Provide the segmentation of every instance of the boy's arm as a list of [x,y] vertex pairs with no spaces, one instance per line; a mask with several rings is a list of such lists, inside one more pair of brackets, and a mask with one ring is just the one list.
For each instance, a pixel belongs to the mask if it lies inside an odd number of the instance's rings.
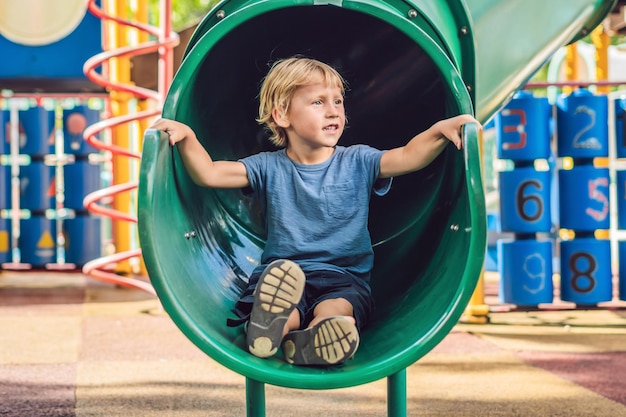
[[179,122],[167,119],[159,119],[152,124],[150,128],[160,130],[169,134],[169,141],[171,145],[176,145],[179,151],[186,170],[194,182],[199,185],[215,188],[240,188],[248,186],[249,182],[244,164],[237,161],[213,161],[208,153],[198,140],[192,129],[188,126]]
[[406,174],[421,169],[429,164],[442,152],[446,145],[450,142],[454,143],[457,149],[461,149],[462,144],[461,133],[461,129],[464,124],[470,122],[479,123],[470,115],[465,114],[438,121],[428,129],[420,133],[414,137],[404,146],[392,149],[384,153],[381,158],[379,178],[387,178]]

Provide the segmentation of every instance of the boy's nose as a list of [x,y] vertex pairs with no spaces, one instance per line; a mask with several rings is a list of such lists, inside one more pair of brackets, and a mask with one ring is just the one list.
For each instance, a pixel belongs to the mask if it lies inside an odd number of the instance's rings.
[[326,112],[328,117],[333,117],[331,118],[339,117],[340,113],[340,109],[336,106],[331,104],[332,105],[329,105]]

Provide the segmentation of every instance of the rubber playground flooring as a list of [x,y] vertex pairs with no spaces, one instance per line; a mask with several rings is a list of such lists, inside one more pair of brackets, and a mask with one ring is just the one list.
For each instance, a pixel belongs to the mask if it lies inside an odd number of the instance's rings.
[[[245,416],[245,379],[210,359],[185,338],[161,309],[158,300],[143,292],[102,283],[77,273],[3,271],[0,275],[0,417],[96,416],[153,417],[160,416]],[[460,324],[431,352],[407,370],[408,416],[626,416],[626,303],[618,303],[608,309],[581,310],[519,311],[491,313],[489,324]],[[267,416],[386,416],[386,380],[355,387],[335,390],[309,391],[266,386]]]

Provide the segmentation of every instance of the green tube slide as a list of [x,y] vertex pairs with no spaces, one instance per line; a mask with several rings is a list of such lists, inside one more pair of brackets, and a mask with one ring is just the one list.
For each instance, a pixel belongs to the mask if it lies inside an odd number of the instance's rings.
[[[166,99],[163,115],[190,125],[214,159],[235,159],[272,148],[262,127],[256,123],[258,87],[271,61],[300,53],[335,65],[350,83],[345,102],[350,125],[340,144],[365,143],[383,150],[399,146],[441,118],[463,113],[474,113],[483,122],[493,115],[558,48],[588,33],[611,10],[614,0],[450,0],[444,1],[358,0],[230,0],[220,2],[204,19],[193,36]],[[370,228],[376,258],[372,284],[377,307],[372,323],[362,334],[361,345],[354,359],[339,367],[315,368],[290,366],[280,358],[260,359],[247,353],[242,328],[228,328],[225,323],[250,272],[258,264],[263,245],[263,222],[256,202],[240,190],[218,190],[196,187],[186,173],[177,152],[159,132],[149,130],[145,137],[139,185],[139,229],[141,245],[148,274],[166,311],[188,338],[217,362],[255,381],[294,388],[323,389],[346,387],[371,382],[403,371],[437,345],[456,324],[472,294],[482,268],[486,243],[486,225],[477,126],[465,128],[463,152],[450,145],[428,168],[396,179],[388,196],[372,198]]]

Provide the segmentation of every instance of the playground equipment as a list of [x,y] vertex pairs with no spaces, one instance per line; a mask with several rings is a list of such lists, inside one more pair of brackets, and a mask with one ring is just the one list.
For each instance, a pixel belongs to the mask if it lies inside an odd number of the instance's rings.
[[83,0],[65,0],[63,7],[44,1],[2,3],[0,7],[0,49],[4,56],[12,57],[0,68],[0,245],[0,268],[20,270],[35,268],[61,270],[72,269],[101,254],[100,219],[87,214],[82,205],[82,196],[100,186],[100,157],[82,142],[82,132],[87,122],[99,119],[101,90],[83,76],[82,67],[83,60],[101,50],[100,22],[88,13]]
[[12,223],[11,238],[13,244],[11,262],[3,263],[2,267],[8,269],[44,268],[54,270],[70,270],[101,253],[101,228],[100,219],[89,215],[82,205],[82,196],[100,186],[101,158],[80,140],[75,142],[88,120],[98,120],[100,111],[88,106],[84,95],[66,93],[66,98],[60,94],[48,96],[38,94],[35,100],[25,92],[18,97],[14,96],[7,100],[12,121],[6,124],[16,126],[18,131],[23,127],[23,133],[12,132],[8,141],[11,145],[7,158],[11,163],[11,181],[4,190],[13,197],[9,212]]
[[[83,271],[95,278],[121,285],[130,286],[154,293],[152,286],[144,279],[136,279],[110,272],[112,264],[117,268],[131,258],[140,256],[136,235],[132,236],[128,222],[136,222],[129,194],[138,184],[130,180],[133,158],[137,172],[141,134],[147,126],[144,119],[157,115],[172,77],[172,49],[178,41],[178,35],[171,31],[171,1],[161,1],[161,26],[156,28],[129,18],[148,21],[148,1],[129,2],[120,0],[69,0],[58,6],[44,0],[27,1],[0,5],[0,50],[13,59],[0,69],[0,157],[0,254],[0,266],[7,269],[45,268],[50,269],[74,269],[84,265]],[[156,92],[130,84],[130,57],[159,50],[160,82]],[[109,223],[97,216],[88,214],[85,206],[90,212],[113,218],[113,246],[122,253],[102,258],[103,235],[108,235]],[[114,186],[102,190],[101,177],[111,178]],[[113,208],[106,206],[112,200]]]
[[[178,37],[171,29],[171,0],[161,1],[161,27],[155,27],[136,21],[131,21],[125,18],[128,5],[125,1],[107,2],[110,6],[108,12],[102,9],[96,0],[89,0],[88,5],[89,11],[102,20],[114,23],[114,30],[107,32],[106,39],[111,41],[106,50],[90,58],[84,65],[84,72],[89,79],[109,90],[112,116],[87,128],[84,133],[85,140],[94,147],[111,153],[113,162],[113,185],[89,194],[84,198],[84,205],[89,211],[114,219],[114,238],[118,252],[112,255],[92,260],[83,266],[83,272],[97,279],[154,293],[151,285],[144,280],[130,277],[130,269],[121,268],[113,273],[106,268],[111,264],[121,265],[128,260],[141,256],[141,249],[132,246],[132,238],[127,224],[137,222],[135,215],[131,213],[131,200],[129,192],[137,188],[137,182],[131,179],[132,165],[128,163],[128,158],[136,160],[141,157],[140,152],[132,150],[128,124],[158,115],[165,91],[172,77],[172,49],[178,42]],[[130,81],[130,56],[159,51],[160,83],[156,91],[133,85]],[[155,38],[127,45],[129,37],[127,28],[133,28]],[[139,103],[133,111],[129,103],[130,99],[143,100],[151,100],[155,105],[151,108],[143,108]],[[97,134],[108,130],[115,130],[112,143],[106,143]],[[106,198],[114,198],[113,208],[99,203]]]
[[[552,276],[553,260],[560,275],[560,300],[586,308],[614,301],[612,267],[618,262],[620,270],[625,261],[617,247],[623,246],[624,204],[623,135],[624,91],[597,95],[586,89],[578,89],[572,93],[557,95],[554,105],[550,105],[547,97],[535,96],[528,92],[519,92],[499,114],[495,122],[499,158],[514,160],[514,169],[499,172],[500,204],[500,230],[516,234],[516,239],[499,239],[497,243],[502,302],[521,308],[534,308],[542,304],[549,308],[554,299]],[[550,121],[554,113],[556,147],[554,155],[550,148]],[[626,300],[623,283],[626,277],[619,273],[619,299]],[[544,167],[538,171],[534,164],[537,159],[544,161]],[[611,177],[616,178],[615,194],[610,188]],[[558,252],[552,250],[558,245]]]
[[[626,62],[626,54],[617,46],[610,46],[609,20],[595,28],[589,37],[593,44],[580,41],[559,49],[546,66],[547,82],[529,82],[494,118],[497,158],[507,160],[498,174],[497,188],[499,211],[487,206],[491,222],[488,252],[497,256],[488,256],[485,267],[500,272],[500,300],[507,305],[497,307],[499,311],[512,309],[595,308],[619,308],[620,300],[626,300],[626,275],[617,271],[624,271],[623,198],[623,123],[626,92],[618,89],[626,84],[621,70]],[[611,14],[623,19],[616,6]],[[532,94],[537,88],[546,89],[546,93]],[[553,284],[553,271],[559,275]],[[556,283],[561,288],[554,293]]]
[[[257,90],[271,60],[299,53],[313,56],[336,66],[351,84],[346,100],[350,125],[341,144],[366,143],[382,149],[403,145],[410,137],[445,116],[474,111],[483,123],[496,112],[557,48],[591,31],[612,8],[614,1],[569,0],[551,1],[495,1],[475,0],[439,2],[423,1],[247,1],[221,1],[202,21],[191,40],[163,108],[163,116],[189,124],[215,159],[234,159],[270,148],[262,128],[255,123]],[[372,201],[370,228],[376,257],[372,286],[378,308],[372,324],[364,333],[357,357],[340,367],[325,369],[294,367],[277,358],[259,359],[246,352],[242,330],[227,328],[225,322],[249,273],[257,264],[263,245],[263,227],[256,205],[238,190],[212,190],[196,187],[187,175],[177,153],[158,132],[148,130],[144,142],[139,187],[139,232],[143,254],[151,280],[167,312],[190,340],[218,362],[246,377],[248,415],[264,416],[264,384],[311,389],[341,388],[388,377],[388,415],[406,415],[405,368],[430,351],[455,326],[474,290],[484,259],[486,224],[476,127],[471,125],[464,131],[464,152],[457,152],[451,145],[429,167],[417,173],[395,179],[390,195]]]

